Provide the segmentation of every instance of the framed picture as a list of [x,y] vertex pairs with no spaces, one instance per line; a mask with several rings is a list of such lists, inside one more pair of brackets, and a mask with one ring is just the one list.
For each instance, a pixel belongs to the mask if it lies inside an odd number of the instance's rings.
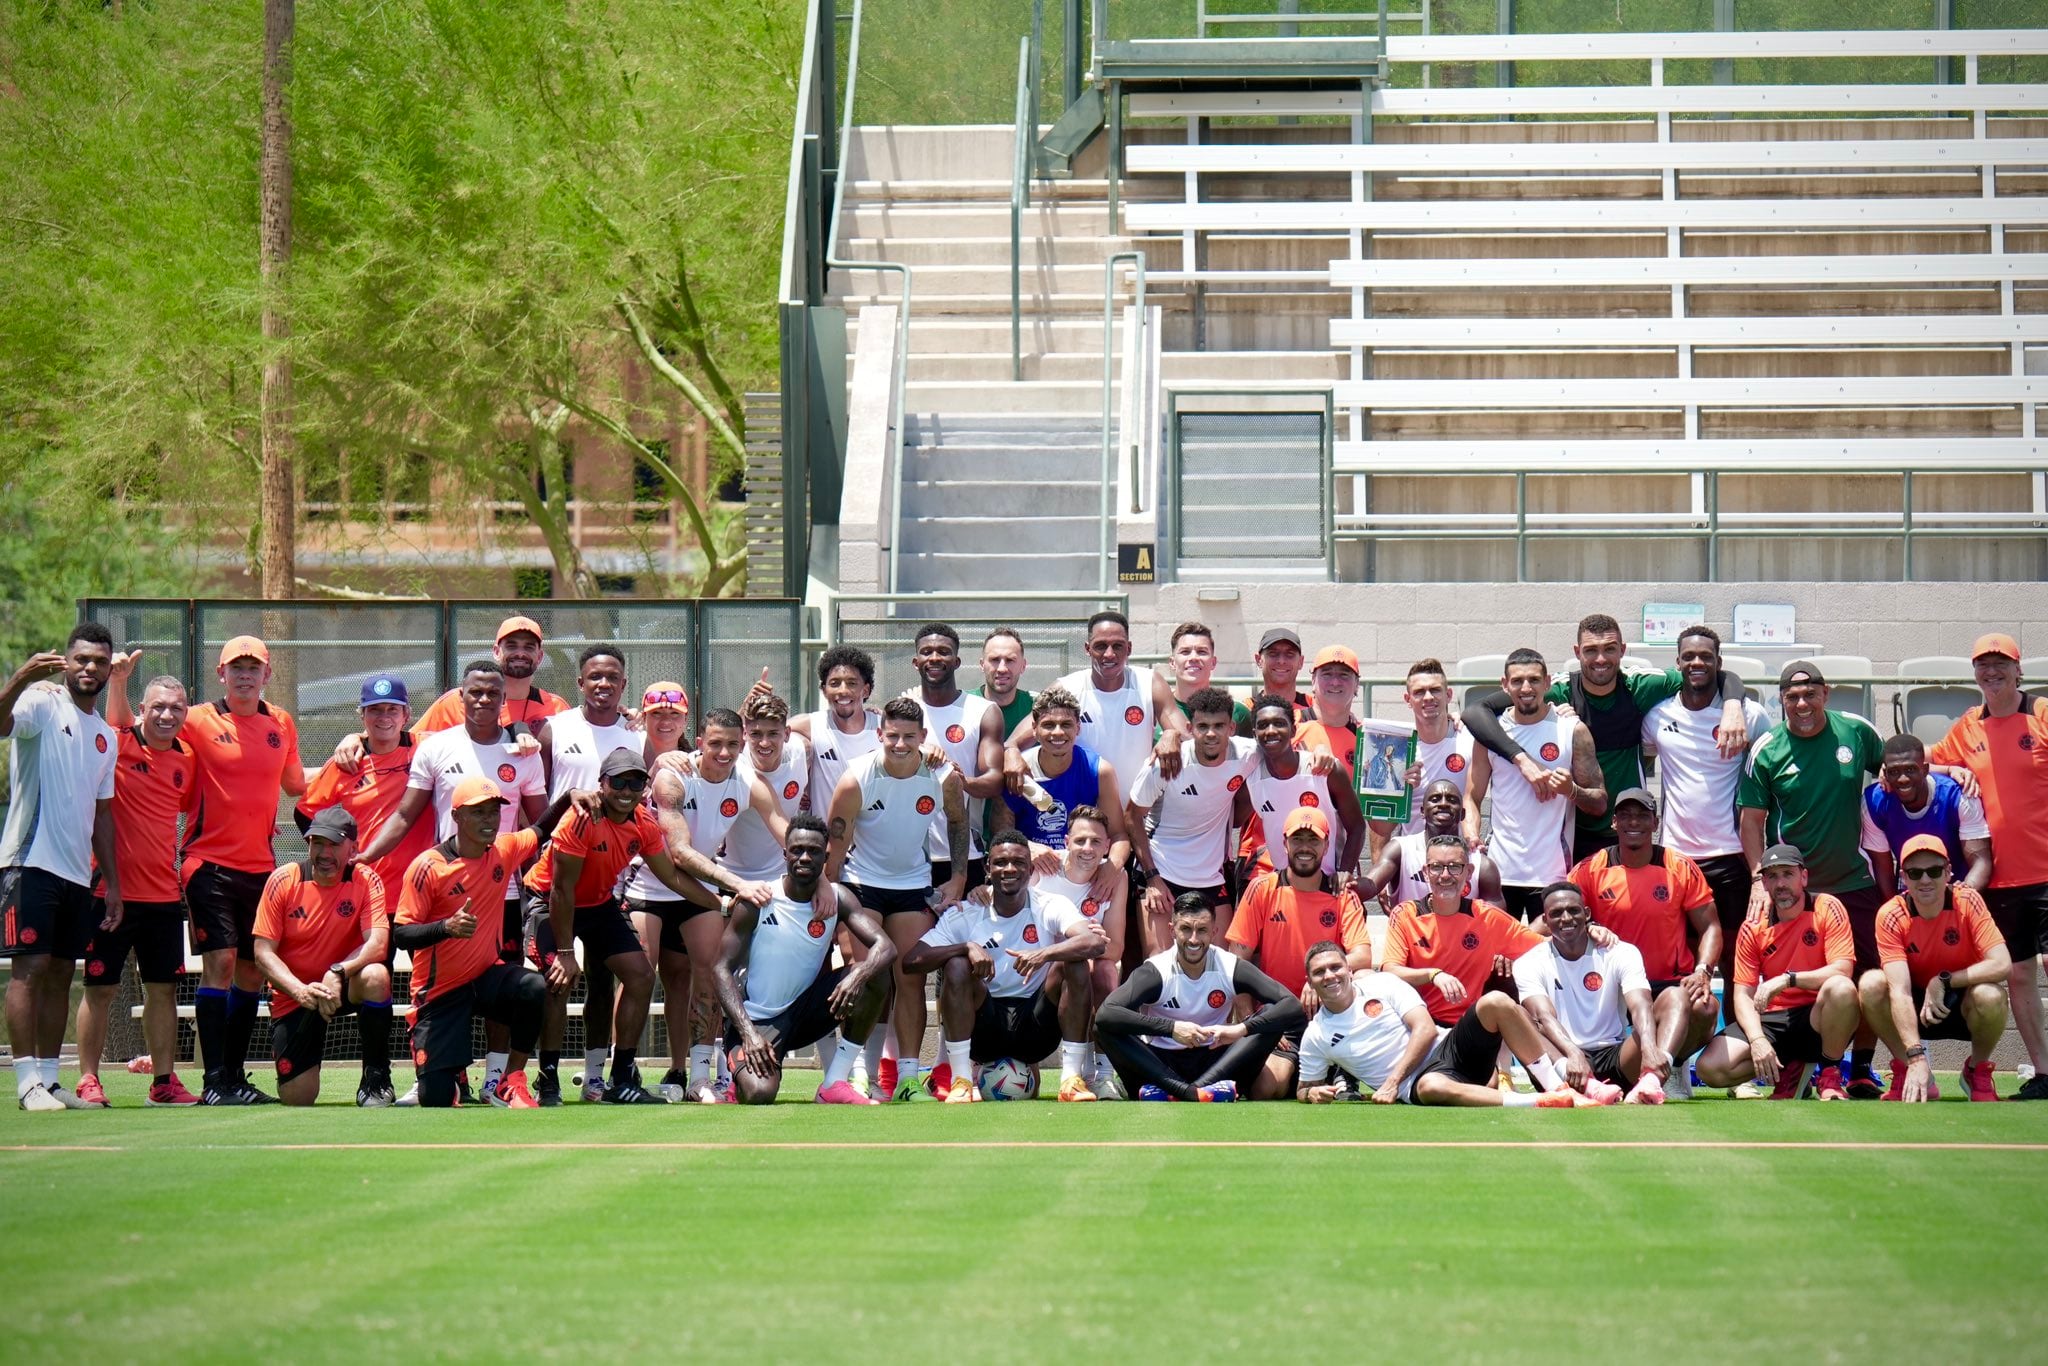
[[1399,721],[1368,718],[1359,723],[1360,727],[1355,763],[1356,789],[1366,819],[1405,822],[1410,815],[1413,793],[1406,781],[1407,772],[1417,755],[1417,734],[1412,724]]

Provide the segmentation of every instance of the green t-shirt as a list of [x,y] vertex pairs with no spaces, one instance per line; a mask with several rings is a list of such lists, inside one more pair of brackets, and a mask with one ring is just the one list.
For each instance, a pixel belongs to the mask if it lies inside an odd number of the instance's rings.
[[1812,892],[1838,893],[1861,890],[1875,884],[1860,843],[1865,775],[1876,775],[1881,769],[1883,743],[1874,727],[1860,718],[1829,710],[1825,728],[1812,737],[1798,738],[1781,722],[1754,745],[1738,791],[1738,806],[1766,811],[1766,843],[1786,842],[1800,849],[1806,858]]
[[[1642,761],[1641,720],[1654,706],[1681,691],[1683,674],[1674,669],[1657,672],[1621,671],[1616,688],[1603,696],[1587,694],[1579,717],[1593,737],[1610,804],[1608,812],[1596,817],[1578,812],[1577,829],[1606,836],[1612,829],[1612,801],[1621,791],[1646,784]],[[1569,681],[1561,679],[1552,684],[1545,697],[1553,704],[1571,702]],[[1624,708],[1624,690],[1634,707]]]
[[[1001,707],[1005,740],[1030,715],[1034,699],[1028,691],[1019,688],[1011,702]],[[986,700],[988,696],[985,686],[976,692]]]

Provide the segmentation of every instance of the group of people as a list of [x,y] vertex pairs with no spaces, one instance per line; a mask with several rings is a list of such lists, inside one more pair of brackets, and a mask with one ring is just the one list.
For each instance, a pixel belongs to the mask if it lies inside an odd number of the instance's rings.
[[[1389,751],[1358,724],[1359,660],[1340,644],[1307,657],[1295,631],[1266,630],[1248,703],[1215,686],[1216,640],[1199,622],[1174,629],[1164,672],[1134,666],[1128,620],[1105,610],[1083,626],[1088,666],[1031,695],[1021,637],[999,629],[981,642],[981,687],[964,688],[959,633],[931,622],[909,640],[917,685],[878,703],[872,657],[842,644],[817,660],[818,707],[797,714],[767,681],[696,718],[679,683],[631,686],[617,646],[580,650],[574,700],[538,688],[542,627],[520,616],[416,719],[401,676],[363,679],[359,729],[309,769],[291,715],[267,700],[269,648],[245,635],[221,648],[211,702],[164,675],[132,694],[134,661],[94,622],[13,672],[0,696],[13,796],[0,842],[0,950],[12,960],[5,1006],[22,1109],[99,1108],[108,1012],[131,953],[141,979],[152,1105],[314,1103],[332,1021],[353,1015],[362,1044],[358,1104],[559,1106],[565,1031],[583,978],[581,1100],[609,1104],[773,1102],[792,1052],[817,1048],[820,1103],[978,1102],[987,1068],[1031,1074],[1057,1056],[1059,1100],[1359,1102],[1560,1107],[1663,1102],[1703,1085],[1774,1097],[1933,1099],[1928,1040],[1966,1041],[1969,1099],[1999,1099],[1991,1054],[2011,1015],[2036,1073],[2013,1098],[2048,1099],[2038,976],[2048,922],[2048,703],[2023,691],[2016,641],[1987,633],[1971,652],[1982,699],[1933,748],[1828,707],[1828,681],[1806,660],[1785,666],[1776,725],[1722,666],[1716,633],[1689,627],[1670,671],[1626,672],[1618,623],[1583,619],[1563,678],[1532,648],[1509,654],[1499,687],[1456,708],[1443,664],[1419,660],[1405,678],[1415,737],[1403,819],[1360,797]],[[201,1091],[178,1080],[176,992],[188,934],[201,965],[194,1009]],[[659,981],[673,1065],[650,1087],[637,1062]],[[394,981],[404,972],[413,1081],[401,1097],[393,1078]],[[277,1095],[251,1080],[248,1055],[267,991]],[[305,839],[305,858],[278,867],[272,843],[285,797]],[[57,1069],[79,962],[78,1081],[67,1088]],[[940,1028],[935,1065],[924,1070],[928,978]],[[469,1086],[478,1023],[485,1042],[480,1090]]]

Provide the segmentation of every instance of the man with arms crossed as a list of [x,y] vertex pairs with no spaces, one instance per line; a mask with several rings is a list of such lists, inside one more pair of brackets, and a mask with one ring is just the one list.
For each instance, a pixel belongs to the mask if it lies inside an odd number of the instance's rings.
[[1600,1104],[1621,1101],[1625,1087],[1629,1104],[1659,1104],[1665,1099],[1661,1083],[1673,1060],[1660,1045],[1652,1021],[1652,994],[1639,951],[1625,940],[1603,947],[1591,943],[1591,918],[1578,887],[1562,881],[1543,889],[1543,915],[1549,938],[1515,961],[1513,974],[1521,1004],[1561,1064],[1565,1083]]
[[1997,1101],[1991,1052],[2005,1030],[2010,955],[1979,893],[1964,884],[1952,882],[1947,844],[1937,835],[1921,834],[1907,841],[1900,860],[1907,888],[1881,909],[1877,929],[1882,970],[1864,975],[1859,984],[1863,1017],[1892,1052],[1891,1083],[1884,1100],[1914,1102],[1938,1098],[1925,1048],[1929,1038],[1968,1040],[1972,1050],[1960,1076],[1970,1101]]
[[[819,1104],[882,1104],[858,1092],[847,1079],[862,1053],[862,1041],[875,1029],[887,1002],[889,977],[897,955],[878,918],[842,886],[822,879],[830,841],[825,822],[804,811],[790,817],[785,846],[785,873],[773,897],[761,908],[738,901],[725,928],[716,973],[718,995],[726,1016],[725,1047],[731,1055],[735,1097],[741,1104],[772,1105],[780,1089],[783,1061],[794,1051],[838,1034],[815,1098]],[[841,923],[870,951],[860,962],[833,968],[828,961]]]

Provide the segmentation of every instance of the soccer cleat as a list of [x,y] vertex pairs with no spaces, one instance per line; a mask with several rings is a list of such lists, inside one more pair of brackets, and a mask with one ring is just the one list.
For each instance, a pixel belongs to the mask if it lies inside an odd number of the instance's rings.
[[501,1108],[514,1109],[539,1108],[539,1104],[529,1087],[523,1070],[507,1073],[489,1097],[491,1105]]
[[[917,1079],[910,1079],[898,1086],[892,1096],[893,1101],[898,1103],[925,1102],[937,1099],[923,1088],[922,1082]],[[955,1084],[944,1098],[948,1102],[953,1101],[961,1084],[966,1083],[968,1091],[974,1091],[974,1086],[964,1078],[955,1078]],[[973,1098],[979,1100],[977,1093]]]
[[862,1094],[872,1098],[878,1093],[872,1085],[865,1066],[865,1058],[857,1058],[848,1078],[848,1083]]
[[1797,1099],[1804,1091],[1808,1075],[1811,1069],[1809,1064],[1799,1063],[1781,1066],[1779,1078],[1768,1098],[1775,1101]]
[[1169,1102],[1174,1098],[1162,1087],[1155,1084],[1143,1084],[1139,1089],[1137,1100],[1144,1102]]
[[420,1086],[417,1078],[406,1092],[399,1096],[394,1104],[401,1108],[416,1108],[419,1104],[419,1096]]
[[1824,1101],[1847,1100],[1849,1096],[1837,1066],[1830,1066],[1821,1069],[1815,1079],[1815,1091],[1817,1099]]
[[462,1106],[472,1106],[478,1104],[478,1098],[471,1086],[466,1068],[457,1074],[457,1093],[456,1104]]
[[1094,1102],[1099,1099],[1084,1079],[1077,1074],[1062,1080],[1057,1100],[1064,1102]]
[[1589,1077],[1583,1088],[1583,1094],[1597,1105],[1604,1106],[1617,1104],[1624,1098],[1622,1088],[1595,1077]]
[[881,1094],[898,1098],[898,1064],[896,1059],[885,1057],[879,1062],[875,1072],[875,1083],[879,1088]]
[[[1881,1100],[1888,1102],[1901,1102],[1903,1093],[1903,1085],[1909,1066],[1899,1058],[1892,1058],[1889,1065],[1890,1087],[1882,1093]],[[1930,1069],[1925,1099],[1933,1101],[1939,1098],[1939,1088]],[[1965,1079],[1966,1087],[1968,1079],[1966,1074]]]
[[245,1074],[237,1084],[237,1092],[245,1098],[241,1103],[249,1105],[266,1105],[279,1103],[277,1098],[258,1089]]
[[2048,1073],[2037,1073],[2022,1084],[2011,1099],[2017,1101],[2033,1101],[2048,1100]]
[[43,1084],[37,1083],[18,1096],[18,1103],[20,1110],[36,1112],[58,1112],[68,1108],[61,1099],[51,1094]]
[[1753,1081],[1747,1081],[1727,1090],[1726,1095],[1728,1099],[1740,1101],[1762,1099],[1766,1097],[1766,1093]]
[[551,1069],[542,1069],[538,1074],[533,1092],[538,1106],[542,1108],[554,1108],[563,1104],[558,1071]]
[[935,1097],[942,1097],[950,1093],[952,1076],[951,1064],[941,1061],[925,1075],[926,1089]]
[[1693,1079],[1689,1064],[1681,1062],[1673,1067],[1671,1074],[1662,1084],[1662,1092],[1666,1100],[1675,1101],[1690,1101],[1693,1097]]
[[1624,1103],[1639,1105],[1662,1105],[1667,1098],[1663,1085],[1655,1072],[1645,1071],[1624,1099]]
[[56,1099],[66,1109],[80,1110],[106,1107],[93,1105],[80,1097],[75,1093],[57,1083],[50,1083],[46,1088],[52,1097]]
[[1538,1094],[1535,1103],[1536,1108],[1576,1108],[1587,1099],[1578,1093],[1567,1088]]
[[721,1089],[713,1079],[701,1079],[686,1085],[685,1101],[710,1105],[721,1103],[722,1098]]
[[660,1096],[629,1080],[612,1084],[605,1089],[601,1103],[613,1105],[662,1105],[668,1103]]
[[99,1078],[95,1075],[88,1074],[80,1077],[76,1090],[76,1097],[89,1108],[110,1108],[110,1104],[105,1094]]
[[610,1092],[614,1088],[600,1077],[589,1077],[581,1083],[579,1093],[580,1100],[585,1103],[606,1103]]
[[670,1103],[679,1103],[690,1099],[687,1090],[687,1077],[681,1069],[672,1067],[665,1072],[658,1086],[659,1093]]
[[201,1104],[208,1106],[245,1106],[254,1103],[245,1098],[241,1088],[216,1085],[207,1085],[202,1094]]
[[1981,1063],[1966,1061],[1961,1072],[1961,1078],[1968,1100],[1975,1102],[1995,1102],[1999,1101],[1994,1082],[1995,1065],[1988,1059]]
[[1199,1103],[1235,1103],[1239,1098],[1237,1084],[1232,1080],[1227,1079],[1213,1084],[1196,1088]]
[[820,1104],[874,1106],[883,1103],[864,1095],[853,1087],[849,1081],[842,1080],[821,1088],[816,1094],[815,1101]]
[[1126,1101],[1130,1099],[1123,1085],[1121,1077],[1115,1072],[1114,1068],[1105,1063],[1098,1067],[1090,1083],[1090,1088],[1097,1096],[1099,1100],[1110,1101]]
[[[958,1077],[953,1080],[945,1100],[945,1104],[979,1103],[982,1099],[978,1090],[968,1078]],[[904,1099],[903,1094],[899,1092],[898,1099]],[[925,1098],[920,1091],[918,1099]]]
[[152,1083],[143,1103],[148,1107],[190,1107],[200,1104],[200,1098],[189,1091],[173,1072],[166,1082],[160,1084]]
[[395,1093],[388,1076],[366,1078],[356,1094],[356,1103],[359,1108],[391,1108],[395,1103]]
[[[1884,1093],[1885,1088],[1870,1068],[1866,1067],[1860,1071],[1852,1071],[1846,1081],[1845,1092],[1851,1100],[1878,1100]],[[1936,1099],[1934,1089],[1930,1080],[1929,1099]]]

